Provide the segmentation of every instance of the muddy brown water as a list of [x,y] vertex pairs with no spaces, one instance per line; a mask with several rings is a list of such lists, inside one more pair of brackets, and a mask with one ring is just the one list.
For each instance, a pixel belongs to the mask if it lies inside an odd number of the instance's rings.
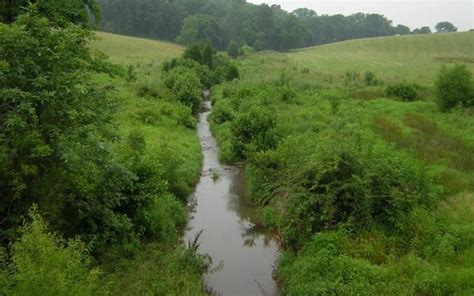
[[[191,218],[184,238],[185,242],[192,240],[199,231],[203,230],[199,240],[200,245],[199,252],[211,256],[214,268],[222,264],[220,269],[205,276],[205,282],[207,289],[215,295],[231,296],[278,295],[277,286],[272,276],[278,253],[277,241],[264,229],[253,223],[255,215],[251,207],[246,205],[244,197],[244,186],[242,170],[236,167],[223,165],[219,162],[216,142],[210,130],[207,118],[211,111],[211,104],[209,100],[204,100],[204,112],[199,114],[198,133],[202,148],[204,159],[202,174],[192,199],[193,208]],[[205,93],[206,99],[209,93]]]

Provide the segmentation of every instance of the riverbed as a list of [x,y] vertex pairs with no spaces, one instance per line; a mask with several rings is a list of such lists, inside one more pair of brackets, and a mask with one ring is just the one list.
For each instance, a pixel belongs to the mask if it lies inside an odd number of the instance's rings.
[[203,104],[203,112],[199,114],[199,120],[197,130],[202,148],[204,159],[201,177],[192,198],[193,209],[187,230],[184,237],[185,241],[192,240],[199,231],[204,230],[199,240],[200,245],[199,253],[210,255],[213,261],[213,268],[222,265],[220,269],[205,276],[205,282],[207,289],[215,295],[232,296],[246,295],[244,296],[263,295],[270,296],[278,294],[277,287],[272,275],[278,252],[277,242],[272,235],[254,223],[254,210],[246,204],[244,196],[245,189],[242,170],[238,167],[222,165],[218,158],[218,148],[209,126],[208,117],[212,108],[206,92],[206,99]]

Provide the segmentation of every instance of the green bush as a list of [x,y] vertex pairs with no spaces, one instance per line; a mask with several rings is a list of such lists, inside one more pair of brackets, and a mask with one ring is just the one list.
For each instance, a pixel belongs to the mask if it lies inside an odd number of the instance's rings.
[[255,52],[255,49],[252,47],[247,45],[243,45],[239,50],[239,55],[242,56],[247,56]]
[[101,295],[105,295],[105,287],[99,283],[99,269],[89,269],[90,259],[88,255],[88,251],[80,241],[76,240],[65,241],[52,233],[48,232],[46,224],[34,208],[30,213],[31,223],[24,225],[21,229],[21,238],[12,245],[12,260],[8,276],[8,287],[0,287],[0,292],[5,288],[4,295]]
[[235,79],[239,79],[240,75],[237,66],[230,64],[227,70],[226,79],[227,81],[231,81]]
[[472,75],[465,65],[455,65],[454,67],[450,68],[443,66],[438,75],[435,85],[440,106],[444,111],[455,107],[459,105],[466,107],[474,106],[474,90],[473,86]]
[[227,54],[231,57],[233,58],[237,58],[239,55],[239,47],[238,43],[233,40],[230,40],[228,44],[227,50]]
[[[284,142],[279,150],[282,158],[287,160],[283,167],[293,168],[285,173],[290,176],[289,195],[286,202],[283,230],[283,238],[289,245],[297,248],[307,239],[319,231],[343,228],[352,232],[362,232],[377,226],[390,233],[403,233],[409,220],[410,212],[417,207],[432,207],[436,199],[435,187],[419,165],[410,158],[383,146],[370,144],[370,140],[366,140],[366,146],[361,147],[355,146],[350,140],[344,141],[336,140],[334,135],[327,138],[319,138],[318,142],[310,145],[311,139],[296,137]],[[304,157],[292,158],[291,155],[302,155],[307,153]],[[305,150],[305,141],[312,151]]]
[[234,154],[237,160],[241,160],[253,152],[263,151],[270,149],[275,148],[277,144],[277,136],[274,131],[276,124],[276,116],[271,112],[260,107],[253,107],[249,112],[239,114],[232,123],[232,142]]
[[366,71],[368,72],[365,72],[364,77],[365,84],[368,86],[374,86],[378,84],[378,80],[376,78],[375,73],[374,73],[370,71]]
[[176,241],[180,236],[180,232],[187,223],[187,214],[184,205],[173,196],[168,194],[169,195],[157,196],[153,196],[150,203],[147,207],[142,208],[140,215],[140,223],[145,229],[147,237],[159,242],[172,243]]
[[416,86],[412,84],[404,83],[399,83],[397,84],[391,85],[386,88],[386,94],[389,96],[397,97],[403,100],[408,102],[410,101],[414,101],[417,97],[417,93]]
[[284,281],[283,290],[286,295],[380,295],[385,295],[393,293],[396,291],[389,279],[386,269],[371,264],[367,261],[362,259],[352,258],[348,256],[347,251],[350,247],[350,242],[342,233],[322,233],[315,236],[314,240],[308,244],[299,252],[297,257],[285,254],[280,258],[278,266],[278,276]]
[[280,156],[276,150],[268,150],[262,152],[256,153],[252,156],[245,171],[246,175],[246,187],[250,200],[257,205],[266,205],[273,199],[278,192],[280,184],[279,183],[279,179],[282,167]]
[[191,108],[193,114],[197,114],[200,109],[202,100],[202,96],[201,92],[203,87],[198,77],[195,72],[183,66],[180,66],[173,69],[165,75],[164,82],[165,86],[169,88],[175,96],[178,101]]
[[213,47],[211,43],[207,42],[202,42],[204,43],[196,43],[189,46],[188,46],[183,54],[183,58],[193,60],[203,65],[207,65],[210,68],[212,68],[213,57],[217,54],[216,50]]
[[231,121],[235,118],[234,112],[230,106],[224,102],[220,102],[214,106],[210,118],[211,121],[217,124],[222,124],[229,121]]

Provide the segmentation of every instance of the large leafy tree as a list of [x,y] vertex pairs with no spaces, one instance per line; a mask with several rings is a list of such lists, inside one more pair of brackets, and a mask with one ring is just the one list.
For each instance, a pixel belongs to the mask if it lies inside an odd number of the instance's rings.
[[113,103],[105,95],[105,90],[93,84],[89,74],[96,63],[89,53],[87,43],[93,33],[73,25],[62,28],[52,28],[50,22],[32,12],[21,16],[12,25],[0,24],[0,217],[0,242],[4,243],[15,238],[22,217],[33,203],[37,203],[52,227],[69,237],[79,234],[98,234],[104,242],[115,236],[131,232],[129,219],[119,210],[127,201],[127,196],[121,193],[133,177],[113,161],[107,146]]

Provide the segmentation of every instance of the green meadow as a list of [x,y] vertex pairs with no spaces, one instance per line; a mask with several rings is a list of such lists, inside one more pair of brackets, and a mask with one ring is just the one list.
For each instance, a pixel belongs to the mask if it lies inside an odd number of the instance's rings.
[[[286,295],[303,295],[341,293],[462,294],[472,290],[473,270],[471,235],[474,228],[473,212],[474,172],[474,121],[471,110],[456,109],[448,112],[441,111],[437,102],[434,82],[442,65],[465,64],[472,73],[474,33],[465,33],[386,37],[347,41],[284,53],[266,52],[251,54],[237,60],[242,79],[213,87],[212,94],[215,109],[211,117],[213,131],[219,143],[222,160],[229,163],[244,160],[246,164],[247,197],[261,212],[262,224],[279,232],[284,251],[279,259],[277,277]],[[186,113],[169,100],[161,82],[160,66],[166,60],[181,55],[183,48],[169,43],[100,33],[91,48],[105,52],[112,60],[134,70],[135,82],[100,75],[96,79],[115,84],[115,94],[119,99],[116,123],[124,140],[131,133],[139,133],[145,137],[148,154],[167,166],[174,193],[183,197],[190,193],[199,173],[201,157],[195,131],[185,127],[193,122]],[[417,198],[406,212],[394,217],[400,230],[392,231],[395,226],[383,218],[374,218],[373,213],[367,214],[373,220],[360,230],[353,216],[319,221],[323,211],[333,211],[335,215],[346,216],[332,203],[317,206],[312,190],[304,189],[308,181],[306,174],[315,174],[314,169],[327,170],[328,163],[337,166],[338,153],[348,153],[360,162],[358,167],[351,169],[365,171],[357,178],[370,178],[358,185],[367,188],[374,182],[382,182],[388,196],[393,196],[395,204],[400,191],[414,191],[409,198]],[[125,292],[147,290],[149,278],[132,276],[138,268],[151,277],[160,276],[149,262],[136,259],[124,265],[130,266],[115,272]],[[244,143],[243,154],[236,153],[235,133],[239,126],[246,125],[245,114],[258,119],[262,110],[264,120],[257,122],[252,133],[258,134],[260,126],[268,125],[271,132],[255,143]],[[412,103],[386,95],[387,86],[400,82],[417,84],[417,97]],[[189,282],[191,278],[174,267],[170,260],[170,284],[161,291],[177,289],[172,282],[177,278]],[[167,258],[169,252],[159,253],[159,245],[143,255]],[[375,190],[367,194],[369,201],[381,193]],[[388,180],[368,176],[375,174],[386,174]],[[366,72],[373,73],[373,82],[366,82]],[[295,206],[309,202],[315,205],[302,209]],[[119,140],[114,149],[128,149]],[[367,202],[362,198],[351,203]],[[363,215],[354,209],[352,215]],[[392,210],[383,215],[396,215]],[[340,250],[334,253],[333,246]]]
[[90,45],[93,50],[96,50],[104,53],[110,57],[112,61],[126,65],[138,63],[145,64],[152,62],[162,62],[166,60],[180,56],[185,49],[181,46],[170,42],[146,39],[119,35],[102,32],[96,32],[96,39]]
[[[474,291],[474,247],[474,120],[472,108],[457,108],[447,111],[440,110],[435,83],[442,64],[452,69],[456,63],[464,66],[473,74],[474,32],[417,36],[399,36],[347,41],[284,53],[265,52],[250,55],[239,61],[241,80],[217,86],[212,90],[214,110],[211,116],[212,128],[220,147],[222,160],[229,163],[243,160],[246,164],[247,197],[261,212],[262,224],[277,231],[285,250],[279,260],[277,275],[284,295],[380,294],[425,295],[468,295]],[[413,89],[416,96],[408,101],[386,93],[387,87],[401,84]]]
[[466,63],[473,72],[474,68],[473,54],[474,50],[474,31],[457,33],[393,36],[352,40],[292,51],[288,56],[289,60],[300,67],[307,67],[322,72],[342,75],[349,71],[372,71],[377,73],[384,81],[415,80],[419,83],[430,85],[435,78],[441,65],[445,63]]

